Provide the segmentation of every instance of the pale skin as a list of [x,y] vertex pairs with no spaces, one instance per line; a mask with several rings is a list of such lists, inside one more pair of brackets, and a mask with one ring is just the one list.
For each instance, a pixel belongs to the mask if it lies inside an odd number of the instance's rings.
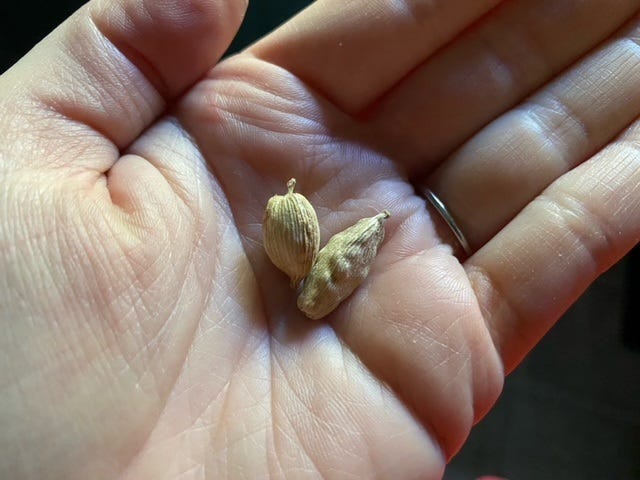
[[[640,53],[640,0],[432,0],[322,0],[241,54],[217,63],[241,21],[245,4],[230,0],[92,0],[0,78],[0,442],[0,477],[15,479],[185,479],[332,478],[436,479],[499,394],[505,377],[595,278],[626,254],[640,240]],[[299,315],[286,277],[268,262],[261,245],[261,216],[266,201],[292,177],[317,210],[324,239],[360,219],[388,208],[387,237],[367,282],[324,321],[312,322]],[[459,257],[443,226],[409,183],[431,186],[454,213],[475,251],[469,258]]]

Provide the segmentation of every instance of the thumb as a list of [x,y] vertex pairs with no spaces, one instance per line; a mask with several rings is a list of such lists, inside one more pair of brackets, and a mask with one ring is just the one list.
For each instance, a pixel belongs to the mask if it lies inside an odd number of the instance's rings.
[[[17,155],[23,148],[8,150],[16,156],[0,155],[1,160],[24,168],[24,163],[55,163],[57,167],[84,161],[84,166],[106,171],[118,157],[118,152],[132,142],[166,107],[169,103],[199,78],[219,60],[238,29],[246,8],[246,0],[94,0],[85,5],[0,78],[0,114],[13,117],[6,124],[20,133],[20,143],[31,142],[30,151],[38,151],[39,155]],[[78,153],[101,152],[89,158]],[[8,131],[6,138],[14,136]]]

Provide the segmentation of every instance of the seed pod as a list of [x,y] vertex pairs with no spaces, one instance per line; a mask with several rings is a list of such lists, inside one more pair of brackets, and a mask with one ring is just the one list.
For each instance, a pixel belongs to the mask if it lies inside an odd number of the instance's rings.
[[294,192],[296,180],[292,178],[287,183],[288,192],[284,195],[276,195],[270,198],[266,207],[263,220],[263,242],[266,253],[275,266],[287,274],[291,280],[291,287],[296,288],[300,281],[307,276],[313,265],[319,250],[320,230],[316,213],[309,201],[302,195]]
[[298,298],[297,303],[299,309],[307,316],[312,319],[319,319],[329,314],[364,281],[377,254],[378,249],[384,238],[384,222],[390,215],[387,210],[373,217],[360,220],[356,224],[333,236],[326,245],[319,253],[315,264],[305,281],[303,289]]

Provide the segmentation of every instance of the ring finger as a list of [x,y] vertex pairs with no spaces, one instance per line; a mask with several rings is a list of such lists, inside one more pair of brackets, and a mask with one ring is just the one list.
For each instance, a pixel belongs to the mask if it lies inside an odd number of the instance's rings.
[[624,28],[600,48],[515,108],[494,120],[440,165],[434,173],[418,182],[419,187],[428,187],[445,204],[474,252],[489,240],[535,197],[557,178],[586,160],[607,144],[640,114],[640,55],[638,47],[640,36],[640,18],[636,17]]

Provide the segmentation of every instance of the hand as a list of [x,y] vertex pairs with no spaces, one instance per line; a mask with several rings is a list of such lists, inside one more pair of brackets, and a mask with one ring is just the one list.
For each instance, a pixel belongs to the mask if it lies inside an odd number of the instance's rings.
[[[217,0],[92,0],[0,79],[0,308],[3,334],[0,338],[0,477],[16,479],[339,478],[440,478],[447,460],[461,447],[472,425],[486,413],[500,392],[504,377],[591,282],[640,240],[640,162],[636,151],[640,135],[640,65],[637,52],[640,1],[477,0],[384,2],[321,0],[245,52],[215,65],[240,24],[244,2]],[[324,241],[359,218],[390,209],[386,240],[366,283],[326,321],[312,322],[299,315],[287,279],[268,262],[260,244],[263,205],[290,177],[317,208]],[[439,218],[427,211],[408,180],[436,191],[455,216],[474,253],[468,258],[458,257]]]

